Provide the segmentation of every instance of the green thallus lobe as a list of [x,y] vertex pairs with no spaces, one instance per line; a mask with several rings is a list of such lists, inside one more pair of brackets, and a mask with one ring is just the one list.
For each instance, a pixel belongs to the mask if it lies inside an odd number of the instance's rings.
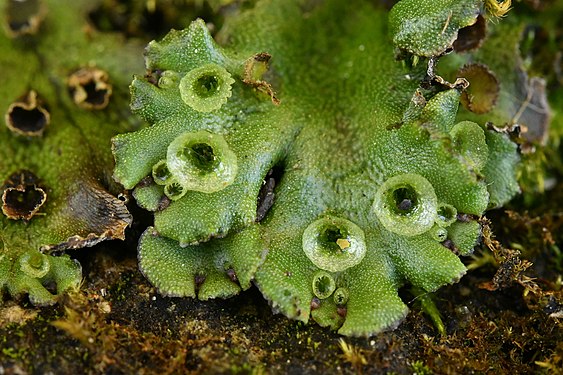
[[480,171],[485,167],[488,157],[488,147],[486,143],[485,134],[482,128],[476,123],[469,121],[463,121],[458,123],[451,129],[450,134],[453,141],[454,147],[469,164],[478,171]]

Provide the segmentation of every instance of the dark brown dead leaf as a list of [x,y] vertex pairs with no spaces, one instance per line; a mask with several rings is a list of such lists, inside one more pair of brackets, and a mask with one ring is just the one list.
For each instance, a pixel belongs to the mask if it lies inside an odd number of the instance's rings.
[[457,39],[453,44],[454,50],[457,52],[464,52],[474,50],[480,47],[482,43],[486,36],[487,28],[487,24],[485,18],[481,15],[479,15],[475,24],[466,27],[459,30]]

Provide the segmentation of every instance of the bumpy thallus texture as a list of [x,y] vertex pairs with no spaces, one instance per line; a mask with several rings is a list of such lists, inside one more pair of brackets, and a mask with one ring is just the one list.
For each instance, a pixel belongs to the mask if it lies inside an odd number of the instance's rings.
[[[514,182],[514,162],[504,173],[510,177],[496,181],[497,176],[486,174],[506,156],[516,161],[516,147],[503,135],[494,133],[492,143],[483,124],[468,122],[455,125],[460,93],[457,89],[417,93],[426,66],[411,68],[395,59],[392,38],[406,43],[400,22],[412,16],[400,2],[392,12],[393,35],[388,35],[388,12],[368,2],[259,1],[253,8],[229,19],[214,42],[202,20],[195,21],[187,30],[170,32],[162,41],[150,43],[146,51],[146,62],[151,78],[137,76],[131,85],[132,109],[152,126],[113,138],[116,163],[115,178],[133,192],[139,205],[154,212],[155,224],[144,233],[138,247],[141,270],[162,294],[206,298],[231,296],[249,287],[253,281],[276,310],[291,318],[306,321],[311,318],[346,335],[368,335],[396,326],[408,311],[398,294],[398,288],[408,282],[429,292],[458,280],[466,271],[457,254],[470,254],[481,232],[477,221],[489,204],[490,189],[502,189],[505,181]],[[452,8],[451,26],[445,27],[449,37],[434,39],[436,15],[419,14],[422,39],[410,52],[444,51],[444,43],[453,43],[457,29],[473,24],[483,4],[476,0],[468,11],[461,1],[433,1],[446,22]],[[264,215],[264,196],[273,197],[273,204]],[[263,69],[271,54],[270,70]],[[269,97],[274,86],[277,98]]]

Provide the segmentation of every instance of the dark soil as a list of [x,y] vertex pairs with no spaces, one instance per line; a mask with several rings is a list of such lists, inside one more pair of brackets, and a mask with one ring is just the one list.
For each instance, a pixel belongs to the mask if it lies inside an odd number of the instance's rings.
[[[161,297],[137,269],[134,237],[141,228],[133,227],[129,243],[116,242],[75,252],[84,268],[85,279],[81,289],[68,295],[56,306],[35,308],[24,300],[7,302],[0,310],[0,374],[75,374],[90,373],[94,374],[263,373],[304,374],[310,373],[423,374],[479,374],[562,373],[563,349],[561,273],[563,266],[563,256],[556,244],[561,243],[563,215],[556,210],[562,204],[552,204],[538,216],[528,212],[504,211],[490,213],[493,229],[498,235],[499,245],[526,248],[521,255],[512,250],[518,260],[526,258],[536,263],[524,272],[505,272],[509,277],[491,290],[492,280],[511,262],[494,248],[492,253],[484,245],[476,250],[474,258],[467,258],[465,263],[482,266],[470,272],[457,284],[440,289],[432,298],[443,318],[446,334],[441,336],[406,287],[400,292],[412,311],[397,329],[368,338],[346,338],[311,323],[307,325],[273,314],[258,290],[253,288],[232,299],[201,302],[193,299]],[[558,188],[551,195],[558,195]]]

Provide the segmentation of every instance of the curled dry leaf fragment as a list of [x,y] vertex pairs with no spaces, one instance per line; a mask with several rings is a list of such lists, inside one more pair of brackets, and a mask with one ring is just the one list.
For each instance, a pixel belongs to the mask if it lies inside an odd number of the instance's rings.
[[499,94],[500,88],[499,82],[494,73],[484,64],[473,63],[463,66],[458,72],[458,76],[463,77],[469,81],[470,85],[461,95],[461,102],[466,109],[477,114],[481,114],[489,112],[495,105]]
[[482,15],[478,15],[476,22],[472,25],[462,28],[458,32],[458,36],[453,45],[455,52],[464,52],[474,50],[479,48],[484,40],[486,36],[487,28],[487,24],[485,19]]
[[255,55],[248,59],[245,63],[243,81],[244,83],[253,87],[257,90],[270,96],[272,103],[279,105],[280,101],[276,96],[276,94],[271,84],[261,78],[268,70],[268,63],[272,56],[264,51]]

